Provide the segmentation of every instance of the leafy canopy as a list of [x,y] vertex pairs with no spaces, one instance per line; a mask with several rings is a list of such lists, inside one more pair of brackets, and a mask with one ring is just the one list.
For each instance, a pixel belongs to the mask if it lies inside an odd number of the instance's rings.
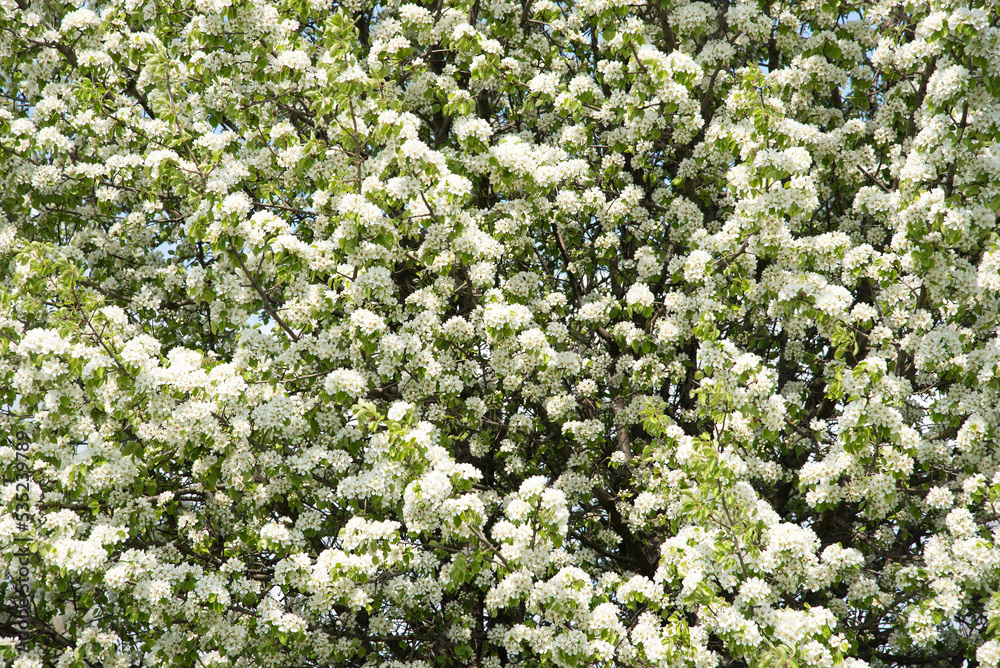
[[628,0],[436,0],[432,2],[279,0],[0,0],[0,433],[4,486],[0,490],[0,653],[6,666],[109,666],[677,667],[998,665],[1000,436],[1000,248],[1000,15],[996,0]]

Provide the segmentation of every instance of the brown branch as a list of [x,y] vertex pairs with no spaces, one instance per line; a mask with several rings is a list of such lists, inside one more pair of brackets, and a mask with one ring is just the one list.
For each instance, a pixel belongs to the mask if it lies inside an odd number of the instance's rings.
[[241,270],[250,282],[251,286],[255,290],[262,300],[263,308],[288,335],[296,343],[300,337],[279,317],[269,297],[248,269],[239,252],[235,248],[229,239],[229,244],[232,249],[234,257]]

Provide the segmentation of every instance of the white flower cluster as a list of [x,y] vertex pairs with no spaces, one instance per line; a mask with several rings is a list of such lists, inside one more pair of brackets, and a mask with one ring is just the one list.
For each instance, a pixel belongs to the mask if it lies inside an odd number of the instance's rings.
[[565,494],[561,490],[548,486],[545,477],[535,476],[524,481],[517,492],[507,500],[504,510],[505,519],[495,523],[492,532],[493,539],[499,544],[504,563],[513,566],[522,566],[533,573],[543,572],[551,561],[553,550],[563,541],[568,530],[569,511]]

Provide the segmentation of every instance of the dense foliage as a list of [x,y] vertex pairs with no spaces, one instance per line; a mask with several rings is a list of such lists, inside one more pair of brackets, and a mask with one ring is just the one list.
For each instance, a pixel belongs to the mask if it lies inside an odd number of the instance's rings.
[[636,667],[998,665],[1000,589],[1000,336],[1000,7],[995,0],[577,0],[433,0],[424,4],[270,0],[0,0],[0,426],[2,599],[0,652],[6,666],[151,666]]

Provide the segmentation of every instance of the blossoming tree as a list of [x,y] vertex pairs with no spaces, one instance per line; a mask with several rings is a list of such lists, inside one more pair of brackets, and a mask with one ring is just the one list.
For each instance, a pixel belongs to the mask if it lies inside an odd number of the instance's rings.
[[663,667],[997,666],[1000,589],[1000,367],[1000,11],[995,0],[578,0],[435,0],[419,4],[283,0],[0,0],[0,471],[1,655],[5,666],[124,666]]

